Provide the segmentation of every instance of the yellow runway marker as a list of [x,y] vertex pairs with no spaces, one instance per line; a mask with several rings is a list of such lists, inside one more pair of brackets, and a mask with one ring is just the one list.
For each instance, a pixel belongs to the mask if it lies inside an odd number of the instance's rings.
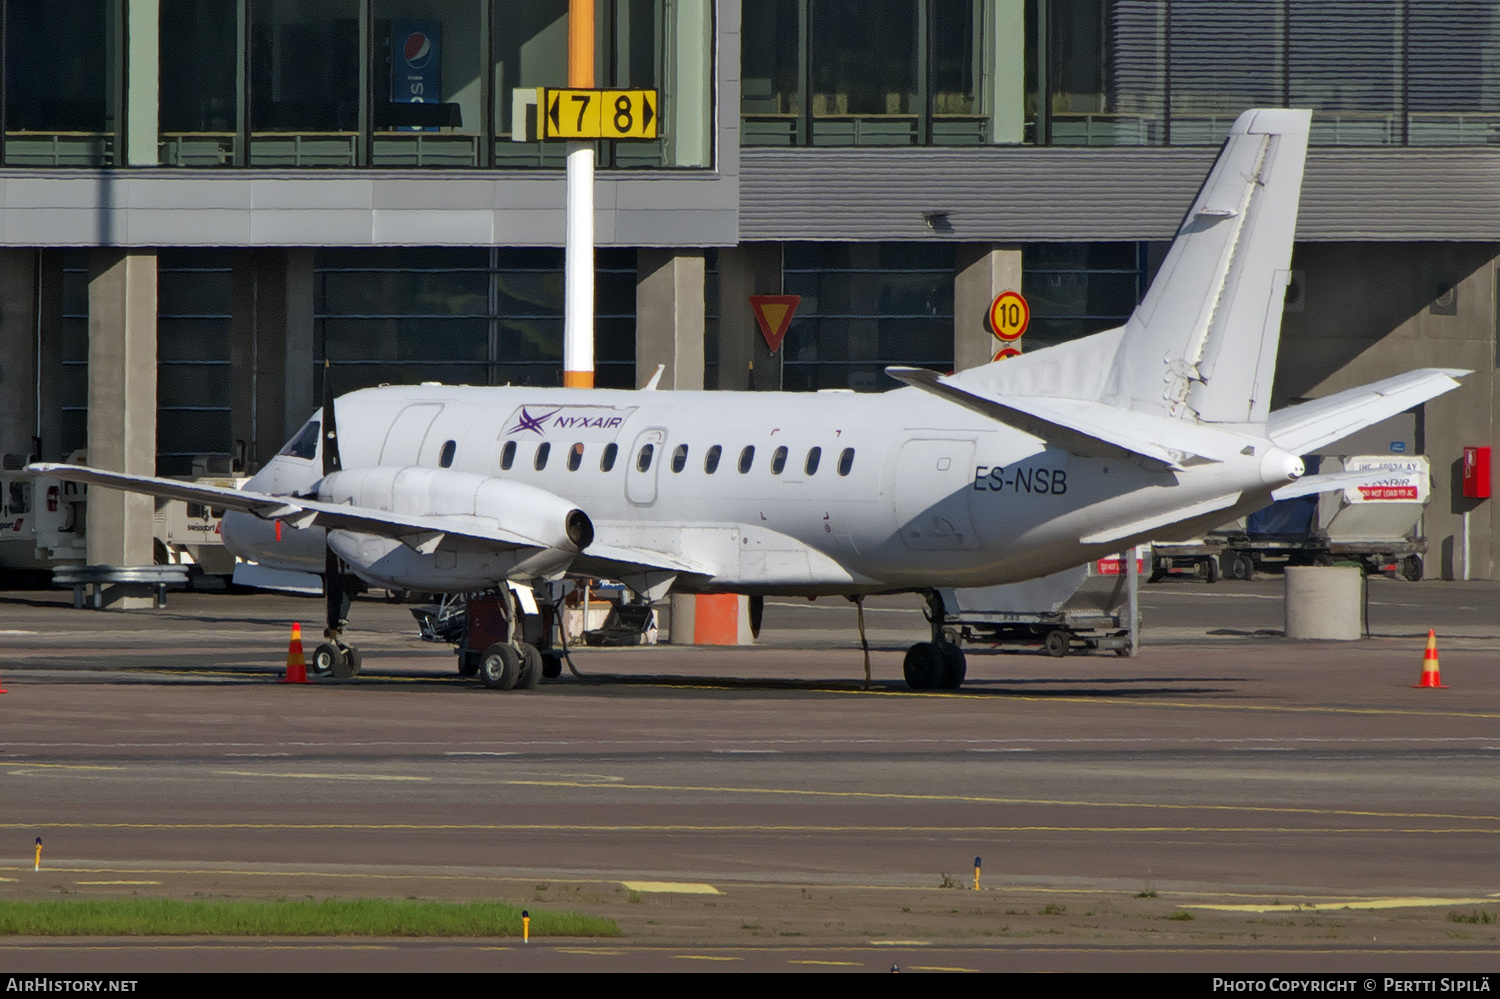
[[255,777],[269,777],[303,779],[391,781],[429,782],[432,778],[425,776],[391,775],[369,774],[365,775],[306,772],[236,771],[228,770],[220,770],[213,773],[224,775]]
[[90,881],[75,881],[74,883],[78,885],[158,885],[162,883],[157,880],[92,880]]
[[692,960],[715,961],[723,961],[723,962],[744,960],[743,958],[731,956],[691,955],[683,955],[674,955],[675,959]]
[[637,882],[633,881],[627,881],[622,883],[628,890],[642,892],[696,894],[704,894],[717,895],[722,893],[712,885],[697,883],[653,882],[645,881]]
[[930,946],[930,941],[906,940],[872,940],[867,942],[871,946],[889,947],[892,946],[908,946],[921,947]]
[[1303,904],[1224,904],[1181,902],[1182,907],[1222,911],[1263,912],[1299,912],[1337,910],[1370,910],[1417,907],[1436,907],[1457,905],[1492,904],[1492,898],[1448,898],[1412,897],[1408,898],[1384,898],[1353,900],[1313,901]]

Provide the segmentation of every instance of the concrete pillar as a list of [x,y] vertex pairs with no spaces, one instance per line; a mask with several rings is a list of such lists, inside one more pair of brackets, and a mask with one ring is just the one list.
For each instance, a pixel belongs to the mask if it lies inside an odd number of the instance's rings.
[[285,253],[283,389],[285,418],[282,444],[310,417],[321,403],[314,390],[315,357],[314,352],[314,250],[294,247]]
[[991,244],[965,244],[955,248],[954,327],[954,370],[961,370],[989,363],[1002,344],[989,329],[989,309],[995,297],[1006,290],[1022,291],[1022,252],[1019,246]]
[[[88,438],[89,463],[102,468],[145,475],[155,474],[157,371],[157,260],[155,252],[101,248],[90,251],[89,293]],[[153,564],[153,501],[150,497],[97,488],[90,490],[87,517],[87,558],[89,563],[123,566]],[[123,593],[124,587],[112,586],[105,590],[104,603],[121,608],[153,606],[150,596]]]
[[233,313],[230,326],[231,356],[234,378],[231,418],[232,434],[237,446],[244,442],[246,470],[257,469],[272,457],[292,434],[287,427],[286,382],[286,356],[287,274],[286,251],[273,249],[244,250],[235,254],[233,281]]
[[719,251],[719,347],[718,388],[733,390],[774,390],[780,388],[781,358],[771,354],[748,300],[753,294],[780,294],[782,290],[782,248],[780,244],[744,244]]
[[654,374],[659,365],[666,365],[659,387],[663,389],[702,389],[704,382],[704,341],[705,311],[704,294],[705,260],[702,250],[673,250],[644,248],[637,251],[636,385],[641,388]]
[[1290,639],[1307,640],[1358,640],[1363,634],[1362,610],[1364,581],[1360,567],[1320,567],[1304,566],[1285,568],[1285,636]]
[[0,455],[15,455],[21,461],[33,453],[33,436],[39,433],[37,426],[37,347],[35,301],[35,279],[36,251],[25,249],[0,249]]
[[988,41],[985,54],[975,54],[981,61],[984,96],[990,116],[990,141],[994,143],[1020,143],[1024,141],[1026,83],[1025,67],[1028,38],[1025,21],[1025,0],[998,0],[992,5],[985,3],[983,15]]
[[[1423,405],[1418,423],[1420,449],[1431,460],[1433,495],[1422,520],[1429,547],[1425,573],[1432,577],[1493,579],[1500,560],[1500,513],[1494,500],[1465,500],[1461,494],[1460,467],[1464,445],[1495,445],[1495,408],[1500,405],[1500,379],[1496,379],[1497,284],[1500,280],[1500,255],[1493,244],[1432,243],[1428,244],[1315,243],[1297,245],[1292,267],[1303,274],[1302,309],[1286,313],[1273,397],[1273,408],[1304,398],[1315,398],[1417,367],[1451,367],[1471,370],[1459,389]],[[1324,449],[1326,454],[1343,454],[1337,442]]]
[[42,440],[41,461],[63,461],[69,452],[62,408],[64,391],[63,351],[64,297],[63,252],[56,250],[44,250],[37,253],[39,297],[38,320],[40,335],[38,391],[40,416],[39,434]]

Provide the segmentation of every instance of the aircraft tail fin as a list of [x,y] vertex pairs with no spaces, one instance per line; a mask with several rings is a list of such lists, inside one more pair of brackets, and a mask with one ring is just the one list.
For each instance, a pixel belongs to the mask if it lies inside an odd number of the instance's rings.
[[1264,108],[1244,112],[1235,123],[1210,174],[1197,195],[1149,291],[1127,323],[1100,401],[1124,408],[1215,424],[1262,424],[1267,419],[1307,147],[1310,111]]

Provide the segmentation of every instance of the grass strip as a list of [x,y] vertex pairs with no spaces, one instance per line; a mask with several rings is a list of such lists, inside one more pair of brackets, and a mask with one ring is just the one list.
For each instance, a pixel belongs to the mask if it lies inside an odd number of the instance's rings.
[[[346,899],[254,901],[181,901],[161,899],[115,899],[24,902],[0,900],[0,935],[57,936],[190,936],[194,935],[243,936],[517,937],[522,933],[521,907],[498,903],[461,904],[373,899]],[[614,920],[577,913],[530,909],[530,933],[535,937],[605,937],[619,934]]]

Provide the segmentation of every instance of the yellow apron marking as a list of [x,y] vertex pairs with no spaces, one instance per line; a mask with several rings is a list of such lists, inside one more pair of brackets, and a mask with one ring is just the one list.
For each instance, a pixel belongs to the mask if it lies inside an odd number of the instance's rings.
[[687,894],[708,894],[717,895],[722,893],[710,884],[643,881],[626,881],[622,883],[628,890],[642,892],[652,892],[663,893],[667,892]]
[[677,959],[692,960],[715,961],[736,961],[743,960],[743,958],[730,956],[695,955],[689,954],[673,955]]
[[329,773],[217,770],[213,772],[222,775],[308,779],[344,780],[403,781],[426,782],[431,781],[432,777],[420,776],[370,774],[339,774]]
[[88,881],[75,881],[75,884],[82,885],[158,885],[162,883],[157,880],[90,880]]
[[1416,897],[1402,898],[1396,897],[1353,900],[1311,901],[1304,904],[1265,903],[1259,904],[1223,904],[1183,902],[1181,907],[1225,911],[1258,912],[1305,912],[1335,909],[1385,909],[1415,907],[1430,907],[1477,904],[1492,904],[1492,898],[1450,898]]
[[798,965],[850,966],[857,967],[863,966],[863,962],[820,960],[790,960],[786,963]]

